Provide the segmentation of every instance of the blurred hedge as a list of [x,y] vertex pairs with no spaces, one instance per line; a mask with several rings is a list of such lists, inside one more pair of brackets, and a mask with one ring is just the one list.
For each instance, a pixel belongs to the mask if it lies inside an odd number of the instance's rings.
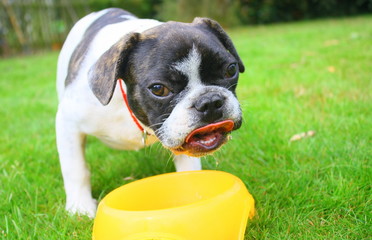
[[152,18],[156,17],[158,12],[161,7],[162,1],[164,0],[88,0],[86,1],[92,11],[98,11],[106,8],[113,7],[122,8],[129,11],[142,18]]
[[372,0],[275,0],[240,0],[240,10],[239,12],[242,23],[249,24],[266,23],[290,21],[309,19],[331,17],[335,17],[348,16],[360,14],[367,14],[372,12]]
[[231,26],[245,24],[256,24],[291,21],[329,17],[338,17],[372,13],[372,0],[179,0],[175,1],[171,0],[163,0],[161,9],[157,15],[162,19],[171,19],[187,21],[191,21],[194,16],[207,16],[215,19],[225,26]]
[[0,56],[6,56],[21,52],[31,52],[41,49],[59,49],[72,26],[78,19],[91,12],[110,7],[116,7],[125,9],[142,18],[156,18],[163,21],[172,20],[190,22],[197,16],[209,17],[216,20],[225,27],[230,27],[240,25],[269,23],[329,17],[347,16],[372,13],[372,0],[0,0]]
[[108,7],[119,7],[131,11],[140,17],[149,18],[157,18],[164,21],[171,20],[185,21],[189,22],[196,16],[203,16],[212,18],[218,21],[225,26],[233,26],[245,24],[257,24],[292,21],[318,18],[350,16],[360,14],[367,14],[372,13],[372,0],[124,0],[91,0],[89,4],[94,11]]

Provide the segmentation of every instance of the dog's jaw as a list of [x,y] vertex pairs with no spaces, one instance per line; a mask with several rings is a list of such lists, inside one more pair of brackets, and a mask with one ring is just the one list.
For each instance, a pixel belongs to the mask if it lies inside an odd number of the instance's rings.
[[179,153],[188,155],[193,156],[202,156],[210,153],[216,150],[224,144],[228,139],[229,133],[233,130],[234,126],[234,122],[231,120],[225,120],[220,122],[209,124],[203,127],[194,130],[187,136],[185,141],[183,145],[176,149],[172,149],[175,154]]

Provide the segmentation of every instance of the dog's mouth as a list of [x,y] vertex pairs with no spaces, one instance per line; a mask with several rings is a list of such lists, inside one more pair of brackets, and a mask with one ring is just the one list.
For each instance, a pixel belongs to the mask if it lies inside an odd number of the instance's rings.
[[231,120],[226,120],[220,122],[209,124],[200,128],[194,130],[186,137],[185,141],[182,146],[174,150],[174,152],[179,153],[185,154],[193,156],[201,156],[209,153],[216,150],[226,142],[228,134],[233,130],[234,126],[234,122]]

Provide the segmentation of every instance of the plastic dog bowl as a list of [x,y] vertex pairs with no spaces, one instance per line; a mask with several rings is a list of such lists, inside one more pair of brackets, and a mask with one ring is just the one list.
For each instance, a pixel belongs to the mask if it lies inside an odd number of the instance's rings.
[[228,173],[219,171],[190,171],[164,174],[139,180],[120,187],[110,193],[100,202],[94,223],[93,240],[243,240],[248,218],[254,217],[254,200],[240,179]]

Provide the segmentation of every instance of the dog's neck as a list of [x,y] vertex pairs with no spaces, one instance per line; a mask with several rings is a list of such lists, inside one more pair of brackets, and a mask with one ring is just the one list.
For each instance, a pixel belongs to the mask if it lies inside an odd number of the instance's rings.
[[129,105],[128,101],[127,96],[123,87],[123,79],[118,79],[119,84],[123,99],[132,118],[134,122],[138,128],[142,133],[142,141],[144,145],[146,145],[146,141],[148,134],[148,133],[142,126],[139,121],[134,114]]

